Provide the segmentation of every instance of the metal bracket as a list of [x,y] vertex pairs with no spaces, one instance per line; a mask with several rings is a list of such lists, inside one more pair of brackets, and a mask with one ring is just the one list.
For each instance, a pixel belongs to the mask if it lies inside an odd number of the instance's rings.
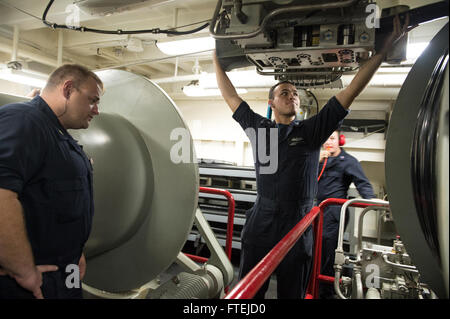
[[227,286],[232,282],[234,274],[232,265],[225,253],[222,247],[217,240],[213,232],[203,214],[201,210],[197,208],[194,221],[200,233],[204,239],[211,253],[211,255],[208,261],[208,264],[213,265],[219,268],[223,275],[224,280],[224,285]]

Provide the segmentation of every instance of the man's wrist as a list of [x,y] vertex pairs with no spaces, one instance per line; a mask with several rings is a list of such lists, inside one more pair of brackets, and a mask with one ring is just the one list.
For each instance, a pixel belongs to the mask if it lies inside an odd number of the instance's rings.
[[9,270],[5,269],[6,272],[12,277],[17,279],[23,279],[23,280],[30,277],[30,276],[34,276],[36,272],[36,267],[33,263],[31,266],[25,266],[20,268],[22,269],[14,270]]

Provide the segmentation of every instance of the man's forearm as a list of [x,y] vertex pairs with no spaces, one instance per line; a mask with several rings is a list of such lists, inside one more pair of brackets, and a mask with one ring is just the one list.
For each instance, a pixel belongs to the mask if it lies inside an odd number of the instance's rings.
[[235,88],[228,77],[225,72],[221,67],[219,63],[218,58],[214,52],[213,57],[214,65],[216,76],[217,83],[223,97],[230,108],[234,112],[242,101],[243,100],[239,97]]
[[395,16],[393,23],[394,27],[392,33],[387,37],[381,50],[367,61],[360,69],[351,82],[349,86],[337,94],[336,97],[344,108],[348,109],[353,101],[362,91],[367,85],[383,61],[385,56],[395,42],[405,35],[408,30],[409,20],[409,15],[407,15],[403,27],[401,27],[399,17]]
[[24,277],[31,272],[35,271],[35,266],[31,246],[27,237],[21,204],[14,193],[1,188],[0,193],[0,267],[9,274],[19,277]]
[[385,56],[385,51],[380,51],[382,52],[376,54],[360,67],[360,69],[352,80],[348,87],[352,99],[356,98],[364,89],[370,81],[380,66]]

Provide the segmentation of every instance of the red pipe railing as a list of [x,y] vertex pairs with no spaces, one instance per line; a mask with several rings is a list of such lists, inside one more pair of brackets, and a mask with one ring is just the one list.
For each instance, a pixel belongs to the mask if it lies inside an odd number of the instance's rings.
[[[226,239],[225,252],[231,263],[232,247],[232,243],[234,223],[235,203],[234,199],[231,193],[225,190],[218,189],[212,188],[200,187],[199,190],[200,192],[219,195],[223,195],[227,199],[228,203],[228,209],[227,230]],[[195,255],[184,253],[188,257],[195,262],[204,263],[208,261],[208,258],[203,257]],[[229,286],[225,287],[225,292],[228,292],[228,287]]]
[[[323,201],[317,206],[313,207],[309,213],[300,221],[294,227],[241,281],[225,296],[225,299],[248,299],[253,298],[256,293],[275,270],[282,260],[308,227],[314,222],[314,236],[315,240],[314,247],[314,255],[312,272],[305,299],[318,299],[318,289],[319,281],[326,282],[334,282],[334,277],[320,275],[322,244],[323,212],[324,208],[330,205],[343,205],[348,199],[341,199],[331,198]],[[363,207],[372,206],[377,204],[358,203],[356,202],[349,205],[353,207]],[[318,217],[318,221],[314,219]]]
[[[235,201],[232,195],[229,191],[218,189],[212,188],[200,187],[199,190],[200,192],[214,194],[218,195],[222,195],[227,198],[228,204],[228,210],[227,229],[225,250],[226,254],[231,262],[232,246],[232,242],[234,222],[235,206]],[[197,262],[204,263],[209,259],[204,257],[184,253],[189,258]]]
[[231,261],[232,245],[233,230],[234,224],[235,202],[232,195],[229,191],[218,189],[213,188],[199,187],[200,192],[225,196],[228,202],[228,212],[227,229],[226,240],[225,251],[230,261]]
[[226,295],[224,299],[249,299],[253,297],[269,277],[296,242],[313,221],[320,213],[320,207],[313,207],[313,209],[286,235],[283,238],[252,270]]

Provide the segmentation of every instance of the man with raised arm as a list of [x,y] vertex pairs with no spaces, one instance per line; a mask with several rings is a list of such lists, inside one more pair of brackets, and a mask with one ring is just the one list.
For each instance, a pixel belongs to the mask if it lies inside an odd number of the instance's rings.
[[[317,115],[303,121],[295,120],[296,108],[300,105],[296,87],[288,82],[279,82],[270,89],[268,102],[272,109],[275,120],[271,121],[256,113],[238,95],[233,85],[220,65],[215,53],[213,57],[217,81],[221,94],[233,113],[233,117],[241,126],[249,137],[253,149],[257,184],[257,198],[254,205],[246,214],[246,222],[243,229],[239,281],[311,210],[317,191],[317,181],[320,147],[340,125],[353,101],[363,90],[379,67],[392,44],[407,32],[408,17],[402,29],[398,15],[394,20],[394,30],[386,40],[382,49],[363,65],[348,86],[330,99]],[[312,257],[313,237],[311,227],[309,227],[284,258],[275,271],[277,278],[277,299],[293,299],[304,298],[310,274]],[[268,279],[254,297],[263,299],[269,284]],[[269,162],[266,157],[270,150],[275,150],[275,154],[269,154]],[[272,132],[277,133],[275,142]]]

